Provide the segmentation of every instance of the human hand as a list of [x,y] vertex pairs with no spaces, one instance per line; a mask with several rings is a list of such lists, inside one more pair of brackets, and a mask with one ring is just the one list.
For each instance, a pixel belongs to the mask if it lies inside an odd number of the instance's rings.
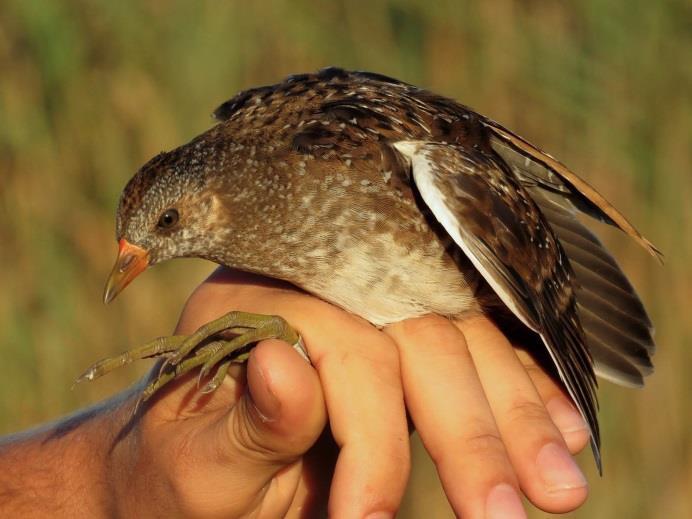
[[[144,405],[115,444],[112,464],[118,477],[112,478],[119,517],[313,517],[324,509],[335,453],[327,441],[315,446],[326,425],[325,405],[317,373],[296,351],[280,340],[261,341],[252,351],[246,367],[233,366],[221,387],[211,394],[200,393],[196,373],[172,382]],[[213,307],[213,298],[208,297],[208,285],[203,285],[193,296],[182,315],[176,333],[189,334],[208,320],[204,317]],[[131,399],[129,408],[134,408],[137,399]],[[156,366],[149,378],[158,371]]]
[[[43,517],[49,512],[54,517],[307,517],[323,515],[336,453],[332,443],[318,440],[327,426],[324,400],[316,371],[291,347],[279,341],[263,341],[254,348],[246,367],[235,366],[214,394],[200,394],[194,374],[172,382],[134,412],[147,380],[99,404],[33,430],[0,439],[0,517]],[[206,283],[194,294],[181,318],[177,333],[188,333],[207,321],[207,314],[214,309],[213,285]],[[155,377],[159,367],[154,368],[148,378]]]
[[[398,508],[407,482],[410,462],[405,403],[437,468],[454,512],[469,518],[491,516],[491,511],[523,513],[516,492],[520,488],[536,506],[555,513],[575,509],[586,497],[585,481],[566,451],[578,452],[589,441],[586,426],[557,385],[525,356],[520,357],[493,325],[480,317],[454,327],[448,320],[432,316],[391,325],[382,333],[361,319],[280,282],[220,269],[192,295],[181,318],[177,333],[185,333],[231,310],[283,315],[303,336],[317,374],[287,346],[274,341],[258,345],[248,364],[249,397],[241,378],[228,380],[213,396],[198,396],[194,381],[176,382],[156,399],[139,424],[137,464],[131,473],[145,482],[161,478],[157,499],[193,515],[234,515],[243,510],[280,510],[287,506],[294,515],[303,507],[316,507],[327,492],[311,483],[328,483],[334,470],[329,503],[331,516],[360,517],[377,512],[392,515]],[[315,463],[317,456],[300,457],[318,437],[325,419],[318,411],[323,401],[316,375],[321,383],[332,432],[340,451],[335,468],[330,461]],[[262,372],[271,382],[279,381],[282,418],[275,422],[264,422],[251,403],[263,410]],[[145,486],[144,501],[153,503],[156,492]],[[548,480],[537,470],[538,459],[547,467]],[[299,417],[309,408],[309,426]],[[497,503],[491,506],[488,495],[497,497]],[[248,448],[260,444],[268,448]]]

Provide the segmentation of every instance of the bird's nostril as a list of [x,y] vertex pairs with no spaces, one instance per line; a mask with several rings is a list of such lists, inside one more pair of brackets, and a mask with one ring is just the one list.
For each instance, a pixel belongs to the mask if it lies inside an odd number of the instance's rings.
[[128,269],[128,268],[132,263],[135,258],[136,257],[132,254],[128,254],[123,257],[121,261],[118,269],[121,273]]

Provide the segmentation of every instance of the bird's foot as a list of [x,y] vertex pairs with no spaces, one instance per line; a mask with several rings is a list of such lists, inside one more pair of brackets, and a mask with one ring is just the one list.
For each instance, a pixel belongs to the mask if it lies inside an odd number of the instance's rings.
[[205,393],[213,392],[223,381],[231,364],[245,362],[253,345],[264,339],[279,339],[289,343],[307,360],[310,361],[300,336],[282,317],[240,312],[231,312],[204,325],[191,335],[187,336],[180,335],[158,338],[144,345],[125,352],[117,356],[104,359],[94,364],[77,379],[75,384],[96,379],[135,360],[157,357],[165,358],[155,378],[142,392],[138,405],[146,401],[169,382],[178,378],[196,368],[201,367],[198,379],[198,385],[213,372],[211,379],[204,385],[201,391]]

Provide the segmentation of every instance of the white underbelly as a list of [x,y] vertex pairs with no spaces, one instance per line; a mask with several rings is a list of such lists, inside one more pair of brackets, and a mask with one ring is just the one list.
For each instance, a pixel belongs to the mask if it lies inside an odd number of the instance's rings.
[[[407,250],[385,234],[368,243],[358,241],[343,248],[329,263],[321,262],[318,275],[302,281],[300,285],[324,299],[362,317],[377,326],[382,326],[408,318],[434,313],[450,316],[455,316],[479,309],[465,279],[454,264],[442,255],[439,244],[432,244],[426,249]],[[320,255],[320,251],[311,251],[312,259]]]

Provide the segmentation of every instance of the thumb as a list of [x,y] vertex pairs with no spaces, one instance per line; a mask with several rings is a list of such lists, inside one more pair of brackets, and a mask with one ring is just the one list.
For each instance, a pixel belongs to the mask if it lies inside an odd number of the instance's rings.
[[247,368],[247,390],[239,402],[228,415],[228,425],[232,446],[238,450],[238,454],[248,458],[252,463],[283,464],[294,461],[313,445],[326,425],[326,411],[320,383],[316,371],[287,344],[277,340],[268,340],[258,344],[251,354]]
[[247,368],[247,390],[220,425],[225,429],[225,452],[223,456],[230,473],[240,476],[243,493],[256,507],[261,500],[262,513],[290,504],[301,477],[302,468],[301,457],[316,441],[326,425],[326,410],[320,383],[316,371],[287,344],[276,340],[260,342],[251,353]]

